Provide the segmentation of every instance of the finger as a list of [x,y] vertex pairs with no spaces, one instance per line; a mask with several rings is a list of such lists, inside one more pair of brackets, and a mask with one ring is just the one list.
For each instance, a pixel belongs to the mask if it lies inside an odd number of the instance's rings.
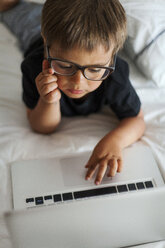
[[85,164],[85,168],[89,168],[93,165],[98,164],[98,162],[101,160],[93,154],[95,153],[93,152],[88,161],[86,165]]
[[57,77],[55,76],[48,75],[50,76],[44,76],[46,77],[43,76],[40,81],[38,79],[37,84],[40,88],[44,87],[44,86],[54,82],[55,83],[57,84]]
[[36,78],[36,82],[38,86],[43,86],[41,85],[52,83],[50,82],[57,81],[58,80],[56,75],[46,74],[42,74],[40,75]]
[[100,162],[98,172],[96,177],[95,184],[98,185],[100,184],[104,176],[107,169],[107,160],[104,160]]
[[118,167],[117,172],[121,173],[120,172],[122,171],[123,167],[123,163],[122,159],[118,159],[117,161],[118,163]]
[[115,176],[118,166],[117,160],[114,158],[112,159],[111,159],[109,164],[110,166],[109,172],[107,176],[110,177],[111,177]]
[[88,170],[86,174],[86,178],[85,176],[86,180],[87,180],[91,179],[96,170],[97,164],[93,164],[95,165],[91,165]]
[[42,63],[42,71],[44,74],[48,73],[49,74],[53,74],[54,72],[54,71],[49,65],[49,61],[46,59],[44,59]]
[[[53,76],[45,77],[42,76],[42,78],[39,82],[39,80],[36,80],[36,86],[38,91],[40,95],[44,95],[49,93],[51,91],[58,87],[58,86],[57,82],[56,84],[57,78]],[[54,84],[54,88],[52,88],[52,84],[53,86]],[[50,88],[51,86],[51,89],[48,88]]]
[[44,82],[47,81],[48,81],[49,84],[49,77],[51,80],[51,78],[55,80],[53,81],[57,81],[57,76],[55,74],[51,75],[53,73],[49,73],[49,70],[48,72],[44,72],[46,73],[42,72],[36,77],[35,81],[37,84],[41,84],[42,82],[40,82],[44,80]]
[[42,63],[42,71],[44,71],[49,68],[49,61],[46,59],[44,59]]
[[57,83],[53,82],[52,83],[46,84],[43,85],[40,90],[40,94],[44,96],[45,95],[46,95],[51,92],[55,90],[55,88],[56,90],[58,86]]
[[48,103],[54,103],[60,100],[61,96],[61,94],[59,90],[57,89],[49,93],[45,96],[42,98],[44,98],[44,102],[45,101]]

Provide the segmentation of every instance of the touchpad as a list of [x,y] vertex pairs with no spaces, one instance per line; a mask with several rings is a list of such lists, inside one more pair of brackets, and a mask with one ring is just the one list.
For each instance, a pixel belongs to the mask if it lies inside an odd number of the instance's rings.
[[[84,186],[93,185],[95,180],[96,172],[93,176],[92,179],[88,181],[84,179],[87,172],[87,169],[85,168],[86,162],[87,164],[89,157],[90,159],[91,151],[90,153],[88,152],[89,153],[78,154],[80,155],[75,155],[71,157],[63,158],[60,159],[60,163],[61,165],[64,184],[66,187],[73,186]],[[104,179],[103,182],[105,182],[108,180]]]

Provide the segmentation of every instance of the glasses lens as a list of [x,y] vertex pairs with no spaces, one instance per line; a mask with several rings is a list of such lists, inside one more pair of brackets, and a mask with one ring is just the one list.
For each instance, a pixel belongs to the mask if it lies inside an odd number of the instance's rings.
[[66,62],[65,62],[58,60],[52,60],[51,62],[51,66],[54,70],[56,72],[63,75],[72,75],[76,70],[75,66],[73,64]]
[[106,78],[111,72],[110,70],[106,68],[94,67],[88,67],[90,68],[86,68],[84,72],[86,77],[91,80],[102,80]]

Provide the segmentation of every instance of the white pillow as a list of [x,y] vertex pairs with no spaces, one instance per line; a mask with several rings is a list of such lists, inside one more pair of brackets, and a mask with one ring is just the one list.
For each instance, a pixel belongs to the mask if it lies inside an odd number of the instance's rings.
[[152,79],[158,87],[165,87],[165,0],[120,0],[121,3],[126,10],[127,18],[128,36],[124,48],[126,52],[131,58],[146,77]]

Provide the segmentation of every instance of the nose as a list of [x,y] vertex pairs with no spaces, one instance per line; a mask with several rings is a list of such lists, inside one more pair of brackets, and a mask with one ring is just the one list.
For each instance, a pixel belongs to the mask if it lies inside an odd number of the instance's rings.
[[79,70],[72,76],[72,81],[75,85],[79,85],[83,84],[84,85],[87,81],[87,80],[84,76],[82,72]]

